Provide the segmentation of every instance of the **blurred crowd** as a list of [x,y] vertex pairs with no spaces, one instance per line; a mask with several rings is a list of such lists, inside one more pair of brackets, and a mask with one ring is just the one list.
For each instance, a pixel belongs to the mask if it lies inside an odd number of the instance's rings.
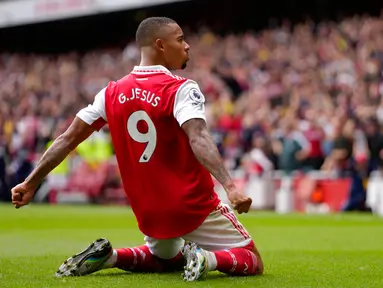
[[[383,124],[383,19],[365,16],[356,16],[340,22],[305,23],[292,26],[286,21],[277,28],[234,35],[218,36],[205,27],[197,33],[187,33],[187,40],[191,47],[192,58],[187,69],[176,74],[196,80],[206,97],[206,108],[209,127],[229,170],[242,169],[247,172],[261,174],[267,171],[280,170],[285,172],[321,170],[341,174],[350,171],[357,171],[363,178],[383,165],[383,141],[381,128]],[[42,55],[0,54],[0,185],[8,187],[24,178],[51,141],[66,129],[77,112],[92,101],[95,94],[111,80],[117,79],[130,72],[133,66],[138,64],[140,54],[134,42],[121,49],[111,49],[90,51],[84,55],[76,52],[64,55]],[[107,127],[95,136],[111,147]],[[110,147],[111,153],[100,157],[100,162],[114,154]],[[75,152],[86,158],[87,149]]]

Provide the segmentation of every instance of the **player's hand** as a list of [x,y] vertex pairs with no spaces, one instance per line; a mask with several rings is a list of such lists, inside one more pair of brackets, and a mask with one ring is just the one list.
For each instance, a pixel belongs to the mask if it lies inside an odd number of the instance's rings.
[[33,197],[37,188],[29,186],[26,182],[24,182],[20,184],[11,189],[12,197],[12,202],[16,209],[29,204]]
[[244,193],[235,188],[235,189],[226,190],[228,198],[232,205],[234,210],[236,210],[239,214],[246,213],[248,212],[252,203],[252,199],[244,194]]

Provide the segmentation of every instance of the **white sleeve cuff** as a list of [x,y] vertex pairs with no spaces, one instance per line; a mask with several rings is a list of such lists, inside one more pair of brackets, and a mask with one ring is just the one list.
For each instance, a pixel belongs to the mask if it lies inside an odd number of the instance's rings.
[[175,97],[174,109],[173,113],[180,126],[190,119],[202,119],[206,122],[205,109],[205,98],[200,89],[197,83],[191,80],[188,80],[180,86]]
[[80,118],[82,120],[89,125],[93,126],[94,125],[98,126],[102,123],[101,122],[105,124],[107,122],[105,110],[105,94],[106,88],[104,88],[96,95],[93,104],[91,104],[79,111],[76,116]]

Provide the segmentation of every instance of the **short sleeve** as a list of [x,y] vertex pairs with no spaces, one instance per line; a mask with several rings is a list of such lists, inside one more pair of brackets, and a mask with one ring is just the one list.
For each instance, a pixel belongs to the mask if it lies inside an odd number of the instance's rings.
[[93,104],[91,104],[79,111],[76,116],[78,117],[96,130],[99,131],[107,122],[106,114],[105,109],[105,96],[106,88],[104,88],[96,95]]
[[205,110],[205,98],[198,85],[195,81],[188,80],[180,86],[176,94],[175,98],[174,109],[173,113],[175,118],[178,122],[180,126],[190,119],[202,119],[206,121]]

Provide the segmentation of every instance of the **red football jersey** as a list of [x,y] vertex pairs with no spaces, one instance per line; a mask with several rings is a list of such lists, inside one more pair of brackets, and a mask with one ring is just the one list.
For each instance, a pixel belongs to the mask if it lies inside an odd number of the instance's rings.
[[93,104],[82,110],[77,115],[81,119],[98,130],[106,123],[108,123],[125,191],[137,219],[140,230],[146,235],[154,238],[161,239],[179,237],[195,230],[216,207],[219,202],[210,173],[197,160],[190,146],[188,137],[181,127],[183,123],[193,118],[205,119],[204,108],[205,99],[196,82],[174,75],[163,66],[136,66],[130,74],[116,82],[112,82],[96,96]]

